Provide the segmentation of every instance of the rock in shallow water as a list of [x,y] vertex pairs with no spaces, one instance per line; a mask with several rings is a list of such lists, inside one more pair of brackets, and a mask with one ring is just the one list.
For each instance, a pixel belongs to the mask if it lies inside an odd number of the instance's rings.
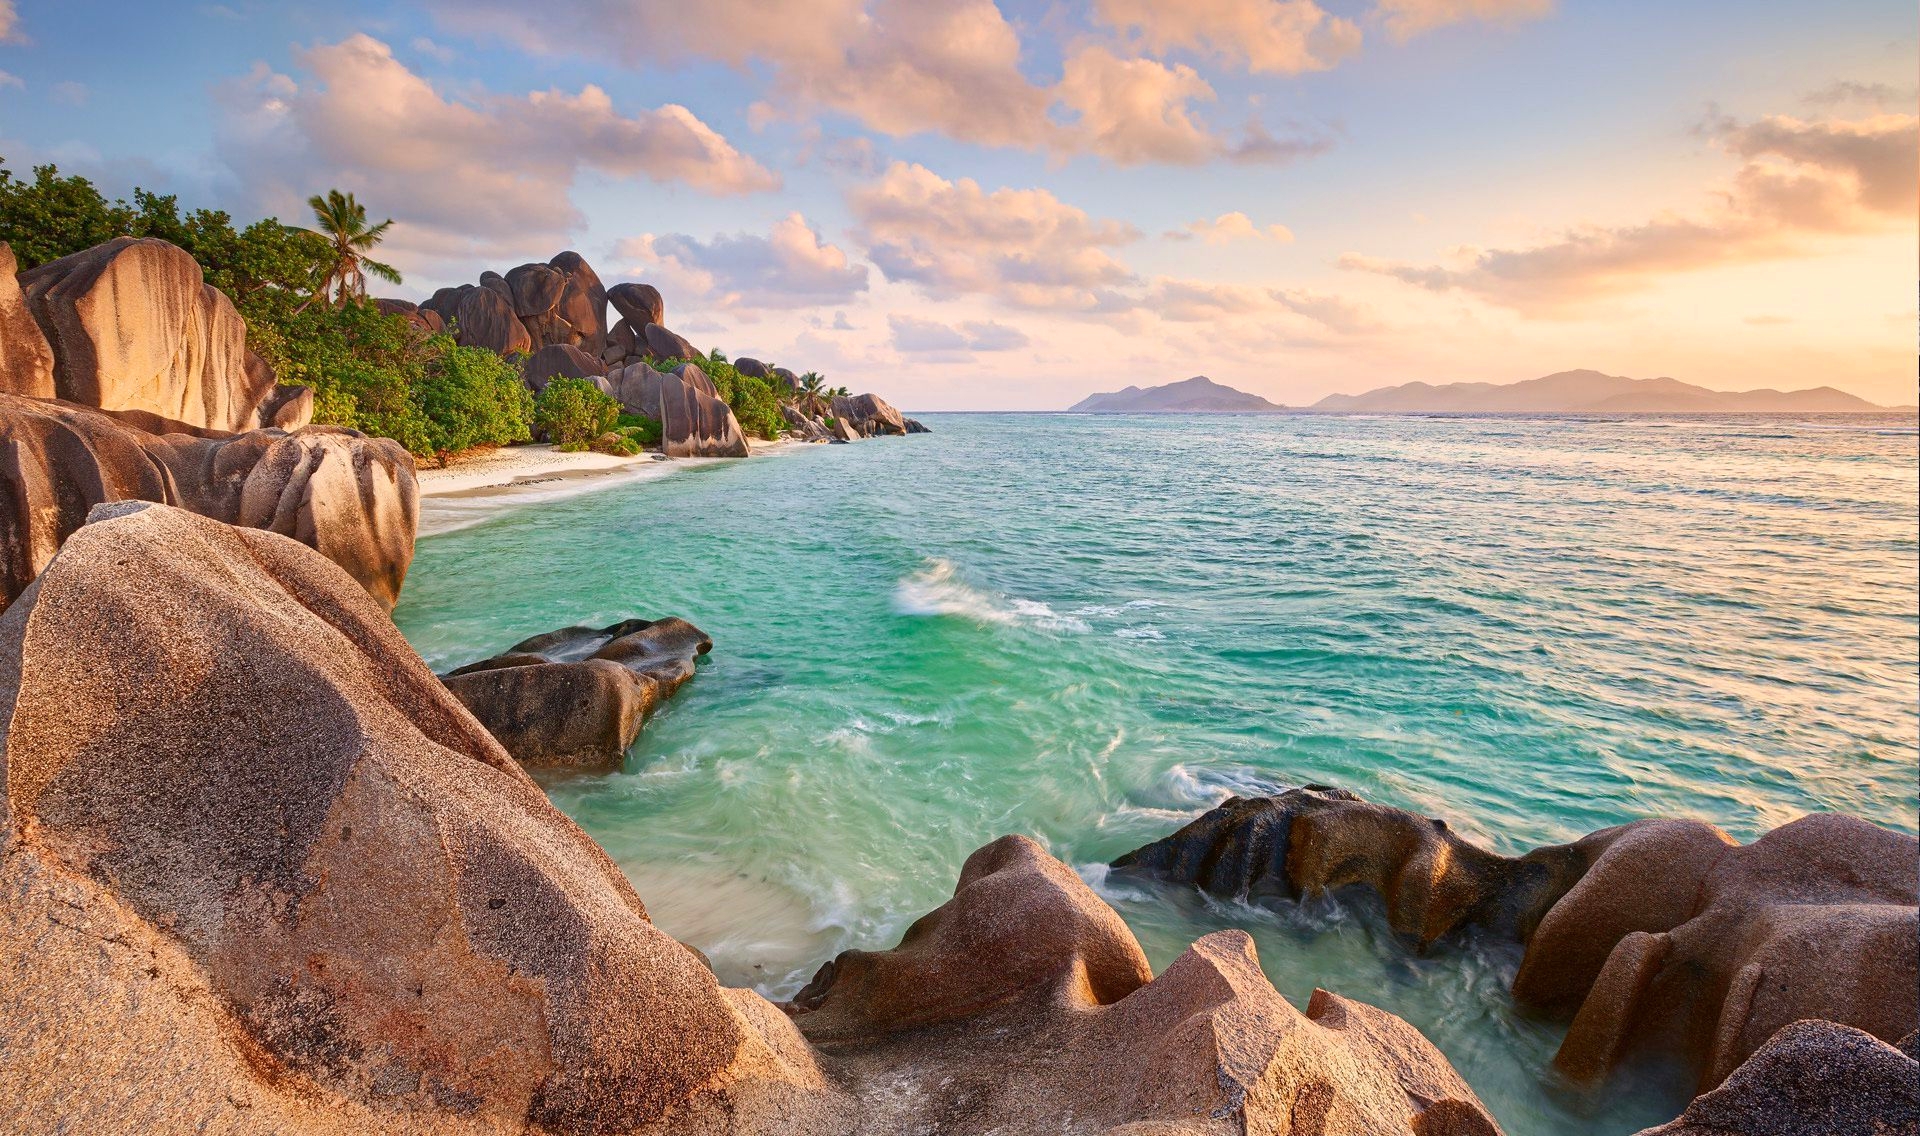
[[572,627],[530,638],[491,658],[456,669],[442,678],[446,685],[518,761],[530,767],[617,768],[649,715],[694,674],[696,658],[711,651],[711,640],[686,620],[671,618],[653,621],[630,619],[605,628]]
[[1513,987],[1517,1000],[1574,1018],[1555,1062],[1574,1077],[1598,1078],[1634,1050],[1678,1053],[1697,1070],[1703,1089],[1715,1086],[1780,1028],[1803,1017],[1836,1020],[1891,1041],[1912,1031],[1920,1014],[1920,907],[1915,907],[1920,841],[1848,816],[1806,816],[1742,847],[1714,826],[1686,820],[1649,820],[1599,831],[1572,844],[1542,848],[1515,859],[1491,854],[1449,832],[1443,822],[1364,802],[1344,790],[1309,787],[1270,798],[1231,799],[1173,835],[1120,858],[1114,868],[1193,884],[1216,894],[1311,894],[1362,883],[1384,896],[1393,928],[1426,944],[1464,925],[1480,925],[1528,944]]

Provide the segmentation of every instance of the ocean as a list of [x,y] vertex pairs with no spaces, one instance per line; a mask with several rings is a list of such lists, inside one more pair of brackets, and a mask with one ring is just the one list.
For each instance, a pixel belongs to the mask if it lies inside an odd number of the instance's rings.
[[795,449],[515,508],[421,541],[395,621],[439,670],[563,625],[677,614],[711,634],[714,653],[643,734],[620,773],[544,778],[552,797],[625,867],[661,928],[709,953],[722,980],[784,998],[838,950],[890,948],[912,920],[946,900],[966,854],[1005,832],[1036,837],[1115,904],[1160,970],[1198,935],[1229,926],[1252,931],[1269,978],[1299,1006],[1319,986],[1403,1015],[1444,1051],[1513,1136],[1618,1135],[1674,1117],[1692,1093],[1691,1079],[1657,1063],[1630,1068],[1597,1089],[1560,1083],[1549,1066],[1565,1024],[1519,1014],[1506,996],[1518,949],[1469,936],[1418,955],[1388,932],[1377,902],[1362,894],[1262,907],[1106,878],[1105,861],[1177,828],[1219,800],[1318,781],[1435,817],[1504,854],[1650,815],[1700,816],[1746,840],[1808,811],[1838,810],[1914,832],[1920,747],[1920,456],[1912,418],[1208,417],[925,414],[932,435]]

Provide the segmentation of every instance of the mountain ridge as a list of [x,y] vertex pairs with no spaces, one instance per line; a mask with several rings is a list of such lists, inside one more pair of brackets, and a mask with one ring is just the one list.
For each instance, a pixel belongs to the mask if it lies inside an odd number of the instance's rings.
[[1214,382],[1205,376],[1195,376],[1182,381],[1144,388],[1132,384],[1120,391],[1091,394],[1068,408],[1068,413],[1224,413],[1273,412],[1288,409],[1256,395]]
[[1318,411],[1350,412],[1525,413],[1675,413],[1700,412],[1799,413],[1873,412],[1889,409],[1828,386],[1789,391],[1768,388],[1733,392],[1712,390],[1667,377],[1638,380],[1582,368],[1509,384],[1479,382],[1436,385],[1420,382],[1378,388],[1355,395],[1329,395],[1307,409]]

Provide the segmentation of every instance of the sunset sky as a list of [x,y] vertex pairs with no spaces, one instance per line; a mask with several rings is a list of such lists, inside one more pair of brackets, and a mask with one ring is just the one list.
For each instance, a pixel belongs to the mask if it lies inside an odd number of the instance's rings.
[[1912,0],[1837,3],[1488,0],[1092,0],[1087,4],[894,0],[429,0],[417,4],[0,0],[0,153],[16,175],[48,160],[124,195],[137,183],[236,214],[304,222],[304,197],[336,185],[398,223],[388,247],[410,297],[575,247],[607,281],[647,280],[666,294],[668,324],[698,344],[822,372],[912,410],[1062,408],[1088,392],[1202,375],[1289,404],[1411,380],[1508,382],[1577,367],[1733,389],[1833,385],[1885,404],[1915,401],[1916,13]]

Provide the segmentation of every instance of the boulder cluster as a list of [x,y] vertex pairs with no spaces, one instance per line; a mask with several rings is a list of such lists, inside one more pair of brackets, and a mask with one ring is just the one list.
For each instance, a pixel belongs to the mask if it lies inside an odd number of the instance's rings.
[[[842,954],[789,1006],[720,985],[696,953],[658,930],[620,869],[564,815],[403,640],[382,609],[340,567],[295,541],[150,503],[102,504],[0,621],[0,1079],[0,1131],[298,1133],[833,1134],[1071,1132],[1174,1136],[1317,1132],[1329,1136],[1492,1136],[1497,1125],[1437,1049],[1392,1014],[1321,992],[1301,1014],[1267,984],[1244,933],[1203,938],[1156,979],[1127,927],[1071,870],[1024,837],[999,839],[968,859],[953,897],[889,951]],[[644,657],[684,653],[691,629],[622,626],[525,644],[541,661],[495,668],[530,671],[587,652],[617,667],[636,634]]]
[[278,383],[272,369],[246,348],[244,323],[225,295],[205,283],[199,266],[186,252],[162,240],[121,238],[16,275],[11,248],[0,242],[0,445],[10,457],[0,468],[0,608],[15,600],[100,503],[135,499],[175,505],[224,522],[277,532],[304,542],[340,565],[378,601],[393,605],[411,559],[418,512],[413,460],[399,444],[336,427],[310,426],[312,391]]
[[[1738,1096],[1766,1077],[1742,1069],[1808,1060],[1806,1038],[1784,1044],[1794,1023],[1816,1020],[1832,1026],[1819,1037],[1851,1052],[1860,1048],[1855,1032],[1880,1041],[1876,1068],[1894,1062],[1892,1044],[1911,1045],[1920,1014],[1920,840],[1843,814],[1809,814],[1742,846],[1717,827],[1695,820],[1652,819],[1598,831],[1577,841],[1509,858],[1481,849],[1436,820],[1362,800],[1346,790],[1311,786],[1264,798],[1232,798],[1172,835],[1115,860],[1116,871],[1188,884],[1222,896],[1296,898],[1361,884],[1382,896],[1392,928],[1422,947],[1470,925],[1526,944],[1512,991],[1518,1004],[1572,1019],[1554,1063],[1573,1079],[1597,1080],[1636,1051],[1676,1055],[1694,1068],[1701,1088]],[[1902,1096],[1858,1096],[1855,1107],[1870,1111],[1879,1102],[1914,1121],[1911,1059]]]
[[[628,281],[606,288],[583,257],[569,250],[544,263],[526,263],[504,273],[485,271],[477,283],[443,288],[422,304],[390,299],[376,300],[384,311],[404,316],[425,332],[451,331],[460,344],[485,348],[518,360],[523,380],[537,393],[556,377],[585,378],[618,401],[625,412],[662,422],[662,450],[668,457],[745,457],[750,452],[745,434],[711,378],[694,362],[705,357],[689,340],[665,327],[665,301],[656,287]],[[791,435],[803,441],[825,442],[929,432],[874,395],[834,398],[830,412],[810,412],[801,400],[801,380],[792,370],[743,357],[733,364],[740,373],[773,382]],[[608,326],[609,304],[618,318]]]

